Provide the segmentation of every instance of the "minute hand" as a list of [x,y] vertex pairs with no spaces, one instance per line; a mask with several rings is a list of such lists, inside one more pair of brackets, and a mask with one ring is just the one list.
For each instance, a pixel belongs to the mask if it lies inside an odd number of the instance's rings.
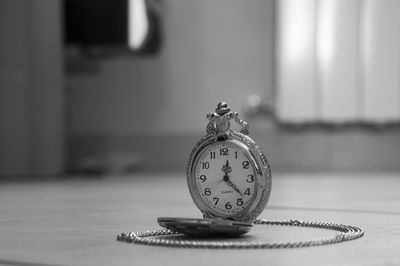
[[237,187],[229,180],[227,180],[226,183],[231,187],[243,197],[243,195]]

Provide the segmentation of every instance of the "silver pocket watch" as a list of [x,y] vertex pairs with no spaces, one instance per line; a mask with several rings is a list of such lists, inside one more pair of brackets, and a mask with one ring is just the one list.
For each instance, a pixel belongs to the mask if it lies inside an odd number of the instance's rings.
[[[158,218],[158,223],[167,229],[139,231],[119,234],[117,240],[136,244],[179,247],[248,249],[253,248],[291,248],[317,246],[342,242],[357,239],[364,235],[364,231],[356,226],[333,223],[295,220],[268,220],[257,218],[265,208],[271,192],[271,171],[266,158],[255,142],[248,136],[249,130],[248,124],[239,118],[237,112],[231,112],[226,102],[218,103],[215,113],[208,114],[207,135],[200,139],[191,152],[187,166],[187,177],[188,187],[193,200],[203,214],[203,218],[188,218],[162,217]],[[317,238],[309,240],[275,242],[261,241],[239,241],[215,240],[214,236],[240,236],[250,231],[253,225],[302,227],[332,230],[337,233],[329,237]],[[175,237],[177,233],[198,237],[206,237],[205,240]],[[235,131],[231,128],[232,121],[240,125],[240,132]]]
[[[203,214],[203,219],[162,217],[158,218],[158,223],[165,228],[181,233],[200,236],[223,235],[241,235],[250,231],[254,221],[266,207],[271,191],[271,171],[267,159],[255,141],[249,137],[249,127],[247,123],[240,119],[237,112],[231,112],[226,102],[220,102],[214,113],[208,114],[207,135],[200,139],[190,154],[187,166],[187,178],[188,186],[192,199]],[[235,131],[231,127],[232,120],[240,126],[240,132]]]

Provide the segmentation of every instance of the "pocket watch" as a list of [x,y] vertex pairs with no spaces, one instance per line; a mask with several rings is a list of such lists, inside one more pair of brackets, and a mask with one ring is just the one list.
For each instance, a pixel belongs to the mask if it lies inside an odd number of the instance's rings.
[[[197,142],[190,155],[187,165],[187,180],[189,191],[194,202],[203,214],[203,219],[160,217],[157,222],[162,226],[177,232],[193,235],[239,235],[249,232],[255,219],[259,216],[266,206],[271,192],[271,171],[267,159],[255,141],[249,137],[249,125],[244,121],[240,119],[237,112],[232,112],[225,101],[217,105],[215,112],[207,115],[208,123],[206,128],[207,134]],[[231,128],[232,122],[236,123],[241,127],[239,132]]]

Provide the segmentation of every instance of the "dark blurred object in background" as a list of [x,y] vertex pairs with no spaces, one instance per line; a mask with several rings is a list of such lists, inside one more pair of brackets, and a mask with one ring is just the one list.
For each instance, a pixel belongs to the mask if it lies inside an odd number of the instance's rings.
[[64,39],[67,44],[74,44],[84,48],[92,47],[111,48],[125,49],[139,54],[148,55],[154,55],[159,51],[161,42],[161,35],[159,14],[155,9],[154,3],[146,0],[123,0],[119,1],[107,0],[88,0],[84,1],[76,0],[64,0]]
[[84,1],[76,0],[64,0],[65,24],[65,39],[67,43],[73,43],[85,46],[94,45],[100,45],[104,44],[109,45],[127,45],[128,39],[128,14],[127,9],[128,5],[128,1],[96,0],[88,0]]

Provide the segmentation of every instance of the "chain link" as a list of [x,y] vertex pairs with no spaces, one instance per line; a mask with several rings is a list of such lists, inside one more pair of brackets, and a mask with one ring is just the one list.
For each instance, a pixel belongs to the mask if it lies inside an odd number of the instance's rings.
[[175,235],[179,233],[166,229],[154,231],[131,232],[126,234],[122,233],[117,236],[117,240],[137,244],[174,247],[189,248],[202,248],[237,249],[273,249],[292,248],[307,247],[325,245],[348,241],[360,238],[364,235],[364,231],[360,227],[333,223],[317,222],[293,220],[274,220],[256,219],[254,222],[255,225],[289,226],[306,227],[331,230],[339,232],[338,234],[328,237],[302,241],[284,242],[272,242],[254,241],[248,242],[242,241],[238,242],[230,241],[210,241],[206,240],[202,241],[190,240],[185,240],[162,238],[163,236]]

